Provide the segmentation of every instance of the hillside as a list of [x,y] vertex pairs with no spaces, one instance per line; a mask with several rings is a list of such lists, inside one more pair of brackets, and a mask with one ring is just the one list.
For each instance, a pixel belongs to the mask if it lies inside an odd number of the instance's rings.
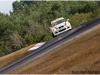
[[97,26],[87,31],[80,35],[75,37],[69,41],[65,43],[59,47],[42,56],[37,59],[34,60],[28,64],[17,69],[9,73],[10,74],[62,74],[83,73],[99,73],[100,75],[100,25]]
[[31,45],[26,47],[14,52],[9,54],[2,57],[0,57],[0,64],[1,64],[3,65],[0,65],[0,69],[1,68],[16,60],[20,58],[30,52],[32,52],[27,50],[35,45],[33,44]]

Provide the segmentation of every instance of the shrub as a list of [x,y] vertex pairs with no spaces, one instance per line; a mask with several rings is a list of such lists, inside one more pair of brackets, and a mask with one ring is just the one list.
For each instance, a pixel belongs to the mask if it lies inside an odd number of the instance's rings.
[[83,13],[79,14],[79,13],[74,14],[76,15],[71,16],[70,21],[71,25],[74,27],[75,27],[90,20],[91,19],[90,15],[92,14],[90,13],[85,14]]

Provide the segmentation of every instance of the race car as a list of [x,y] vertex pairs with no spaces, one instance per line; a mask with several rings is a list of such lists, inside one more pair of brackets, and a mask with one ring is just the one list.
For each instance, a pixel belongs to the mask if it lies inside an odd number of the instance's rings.
[[72,27],[70,23],[68,22],[69,20],[68,18],[67,20],[62,17],[61,17],[56,19],[52,21],[51,20],[50,27],[50,31],[53,37],[54,37],[62,33],[71,29],[72,29]]

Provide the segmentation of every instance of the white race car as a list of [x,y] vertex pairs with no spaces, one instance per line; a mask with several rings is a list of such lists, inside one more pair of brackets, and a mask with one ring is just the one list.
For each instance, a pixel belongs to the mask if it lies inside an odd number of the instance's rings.
[[51,34],[52,32],[53,37],[58,35],[62,33],[71,29],[72,29],[71,25],[67,20],[66,22],[66,18],[65,20],[62,16],[61,18],[58,18],[52,21],[51,20],[50,29]]

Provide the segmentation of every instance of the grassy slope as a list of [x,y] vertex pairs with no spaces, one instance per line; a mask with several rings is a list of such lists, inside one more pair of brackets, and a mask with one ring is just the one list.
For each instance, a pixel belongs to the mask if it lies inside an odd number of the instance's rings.
[[33,46],[35,45],[30,45],[30,46],[23,48],[17,51],[5,56],[1,57],[0,58],[0,64],[1,64],[3,65],[0,65],[0,69],[1,68],[10,63],[13,61],[14,61],[19,58],[23,56],[28,53],[28,49]]
[[17,69],[9,73],[12,74],[35,74],[37,73],[42,74],[40,73],[45,74],[43,73],[48,74],[54,73],[58,74],[61,73],[59,74],[66,73],[74,73],[71,71],[76,71],[77,74],[77,72],[80,73],[87,73],[85,72],[92,73],[98,73],[98,69],[100,74],[100,25],[96,27],[95,27],[88,31],[74,38],[68,42],[64,44],[58,48],[57,48],[42,56],[37,59],[36,59],[28,64]]

